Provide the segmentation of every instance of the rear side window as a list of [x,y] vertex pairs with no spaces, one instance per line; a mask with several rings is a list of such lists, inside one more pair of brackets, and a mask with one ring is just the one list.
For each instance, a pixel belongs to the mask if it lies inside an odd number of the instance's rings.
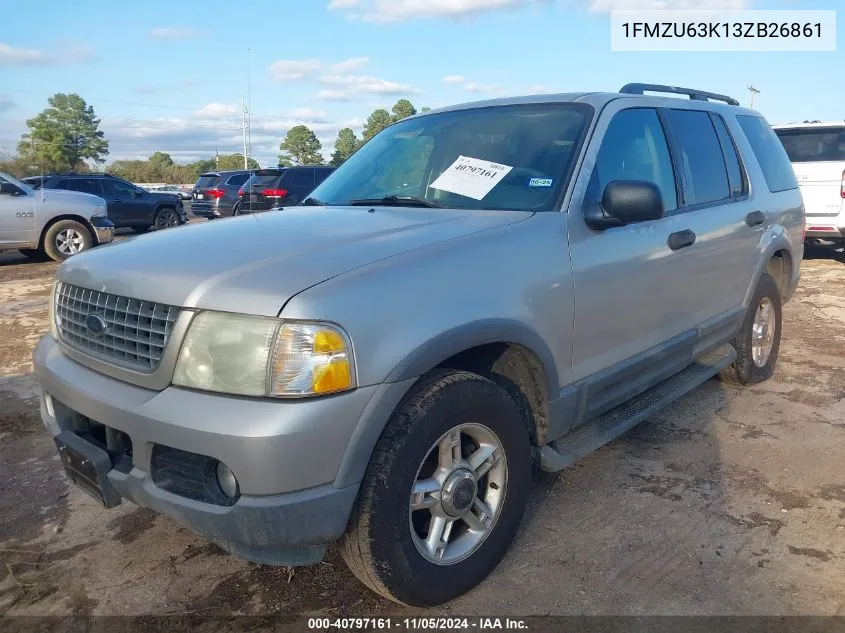
[[674,173],[665,134],[656,110],[647,108],[637,108],[618,112],[610,122],[597,155],[596,164],[589,183],[586,199],[589,203],[599,203],[607,184],[616,180],[633,180],[649,182],[658,186],[663,198],[664,210],[669,211],[678,208]]
[[667,113],[673,133],[678,145],[678,167],[683,176],[685,205],[691,206],[719,201],[730,197],[727,169],[719,140],[709,114],[703,111],[687,110],[668,110]]
[[716,131],[721,145],[727,168],[730,189],[732,197],[740,197],[746,193],[746,183],[741,164],[735,145],[724,121],[721,116],[711,113],[711,119]]
[[227,184],[231,186],[240,186],[244,184],[247,180],[251,174],[246,173],[244,174],[237,174],[232,176],[228,179]]
[[798,128],[778,130],[776,133],[784,147],[790,161],[794,163],[815,162],[845,162],[845,128]]
[[794,189],[798,187],[794,172],[782,143],[769,125],[763,118],[749,115],[738,115],[737,119],[752,149],[764,175],[768,187],[771,192],[776,192]]
[[316,170],[315,177],[316,175],[316,184],[319,184],[327,178],[331,174],[331,170],[320,169],[322,170]]
[[314,174],[314,170],[301,170],[295,172],[289,186],[303,188],[313,187],[315,183]]
[[62,181],[67,184],[62,188],[80,192],[88,193],[93,195],[102,196],[103,194],[98,181],[94,179],[73,179],[68,181]]
[[212,188],[217,185],[220,178],[218,174],[201,174],[196,182],[194,187],[201,188]]

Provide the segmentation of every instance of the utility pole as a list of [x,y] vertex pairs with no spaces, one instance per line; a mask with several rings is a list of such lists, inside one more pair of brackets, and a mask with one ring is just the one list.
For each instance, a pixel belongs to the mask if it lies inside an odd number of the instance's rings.
[[755,100],[755,96],[761,92],[757,89],[751,85],[750,84],[747,88],[751,95],[750,104],[750,108],[753,109],[754,107]]
[[[247,142],[245,152],[245,156],[251,156],[251,49],[247,48],[247,69],[248,67],[247,78],[248,83],[247,90],[247,102],[246,106],[247,110],[246,123],[246,134]],[[245,169],[248,169],[248,165],[245,165]]]
[[218,171],[219,169],[219,149],[217,146],[215,149],[215,167]]
[[244,98],[242,95],[242,123],[243,143],[243,147],[244,169],[247,170],[248,168],[248,156],[247,133],[247,109]]

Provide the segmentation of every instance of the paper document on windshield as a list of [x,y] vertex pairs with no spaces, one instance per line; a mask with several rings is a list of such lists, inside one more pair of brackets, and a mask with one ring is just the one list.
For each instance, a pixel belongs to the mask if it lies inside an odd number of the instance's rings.
[[514,167],[460,155],[457,160],[440,175],[430,186],[437,189],[468,197],[477,200],[482,200]]

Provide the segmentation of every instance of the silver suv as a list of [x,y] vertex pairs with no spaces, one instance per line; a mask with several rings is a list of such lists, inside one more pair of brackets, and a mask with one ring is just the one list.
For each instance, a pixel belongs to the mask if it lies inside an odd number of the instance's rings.
[[[366,585],[394,601],[429,606],[452,599],[482,581],[501,559],[518,530],[534,463],[548,472],[565,468],[718,373],[743,385],[767,379],[775,370],[781,334],[781,307],[798,284],[804,214],[801,195],[783,147],[763,117],[724,96],[664,86],[628,85],[620,93],[532,96],[456,106],[402,120],[376,135],[305,199],[302,206],[146,236],[70,260],[60,267],[52,303],[52,331],[35,348],[34,359],[43,391],[41,412],[71,478],[108,508],[126,500],[154,509],[252,562],[289,565],[315,563],[338,539],[348,565]],[[644,96],[658,90],[691,98]]]
[[34,190],[28,185],[4,173],[0,173],[0,250],[17,249],[29,257],[40,257],[45,255],[57,261],[62,261],[94,246],[111,242],[114,236],[114,226],[107,216],[106,202],[100,197],[83,193],[52,190]]

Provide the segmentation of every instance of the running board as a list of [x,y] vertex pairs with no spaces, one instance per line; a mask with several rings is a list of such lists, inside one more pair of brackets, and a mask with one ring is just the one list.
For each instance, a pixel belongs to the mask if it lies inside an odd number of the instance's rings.
[[735,360],[736,352],[732,345],[727,344],[701,356],[685,369],[596,419],[568,433],[561,438],[539,448],[541,470],[551,472],[559,471],[623,434],[656,412],[705,382]]

